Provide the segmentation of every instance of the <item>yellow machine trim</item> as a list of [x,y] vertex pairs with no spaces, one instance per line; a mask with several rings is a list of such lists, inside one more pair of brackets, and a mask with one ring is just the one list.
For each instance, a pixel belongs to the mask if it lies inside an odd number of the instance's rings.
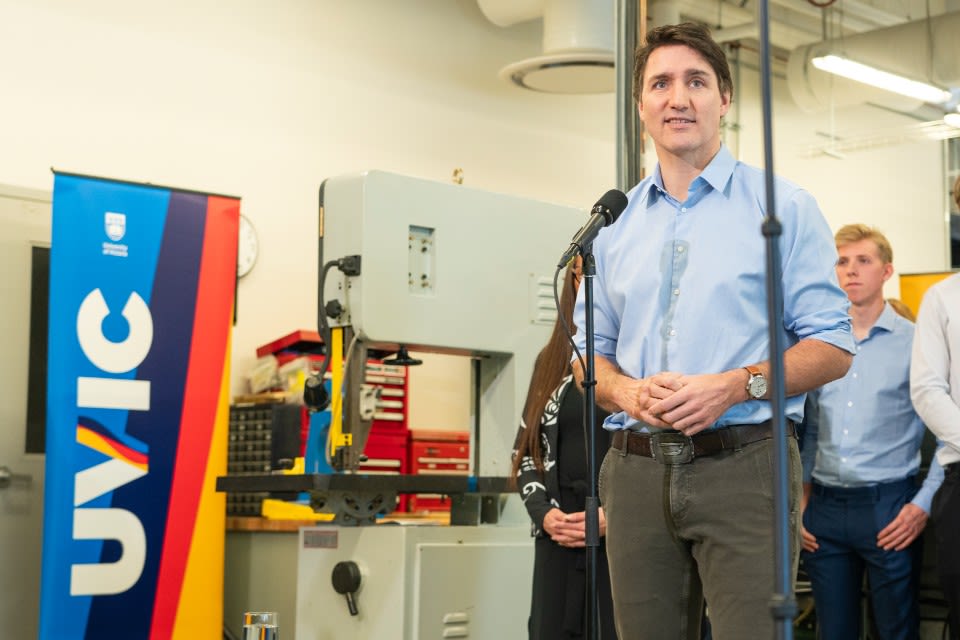
[[342,428],[342,394],[343,372],[343,329],[338,327],[331,330],[331,343],[328,349],[328,356],[330,363],[329,369],[332,375],[331,386],[331,422],[329,432],[328,453],[331,458],[338,447],[343,445],[344,436]]

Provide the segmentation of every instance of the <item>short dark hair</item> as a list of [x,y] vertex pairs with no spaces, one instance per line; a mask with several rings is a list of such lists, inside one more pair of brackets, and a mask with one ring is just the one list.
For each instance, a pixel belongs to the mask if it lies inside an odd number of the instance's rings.
[[666,25],[652,29],[647,34],[645,42],[636,51],[635,56],[633,97],[635,101],[639,102],[642,92],[643,75],[649,58],[653,51],[663,46],[684,45],[699,53],[710,65],[717,76],[721,95],[728,93],[732,101],[733,93],[733,84],[732,77],[725,53],[718,43],[712,38],[709,28],[697,23],[686,22],[674,25]]

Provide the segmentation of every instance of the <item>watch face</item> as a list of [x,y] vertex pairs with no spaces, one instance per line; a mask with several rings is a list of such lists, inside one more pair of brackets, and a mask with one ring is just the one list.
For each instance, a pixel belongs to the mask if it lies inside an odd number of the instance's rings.
[[755,375],[751,377],[749,384],[749,392],[752,397],[757,398],[764,396],[767,390],[767,380],[761,375]]

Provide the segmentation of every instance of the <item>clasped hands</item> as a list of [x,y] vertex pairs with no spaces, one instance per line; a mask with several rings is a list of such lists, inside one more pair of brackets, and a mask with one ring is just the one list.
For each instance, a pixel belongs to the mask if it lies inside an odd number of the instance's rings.
[[738,401],[735,390],[739,387],[735,372],[712,374],[686,375],[674,372],[662,372],[645,378],[631,381],[624,396],[627,400],[620,405],[631,416],[653,427],[676,430],[690,436],[712,426],[727,409]]
[[[545,516],[543,522],[543,528],[553,541],[564,547],[575,548],[585,548],[585,512],[565,513],[558,508],[552,508]],[[598,511],[599,519],[599,536],[605,536],[606,522],[603,507],[599,507]]]

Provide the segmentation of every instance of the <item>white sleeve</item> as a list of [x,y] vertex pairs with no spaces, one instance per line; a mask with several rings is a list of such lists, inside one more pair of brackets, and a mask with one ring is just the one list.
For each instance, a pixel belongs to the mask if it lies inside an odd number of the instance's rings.
[[[950,321],[944,302],[937,288],[932,288],[923,298],[916,322],[911,361],[910,376],[911,397],[916,411],[926,425],[953,453],[946,452],[948,461],[960,457],[960,408],[951,395],[950,380],[951,361],[948,326]],[[952,347],[960,357],[960,343]]]

